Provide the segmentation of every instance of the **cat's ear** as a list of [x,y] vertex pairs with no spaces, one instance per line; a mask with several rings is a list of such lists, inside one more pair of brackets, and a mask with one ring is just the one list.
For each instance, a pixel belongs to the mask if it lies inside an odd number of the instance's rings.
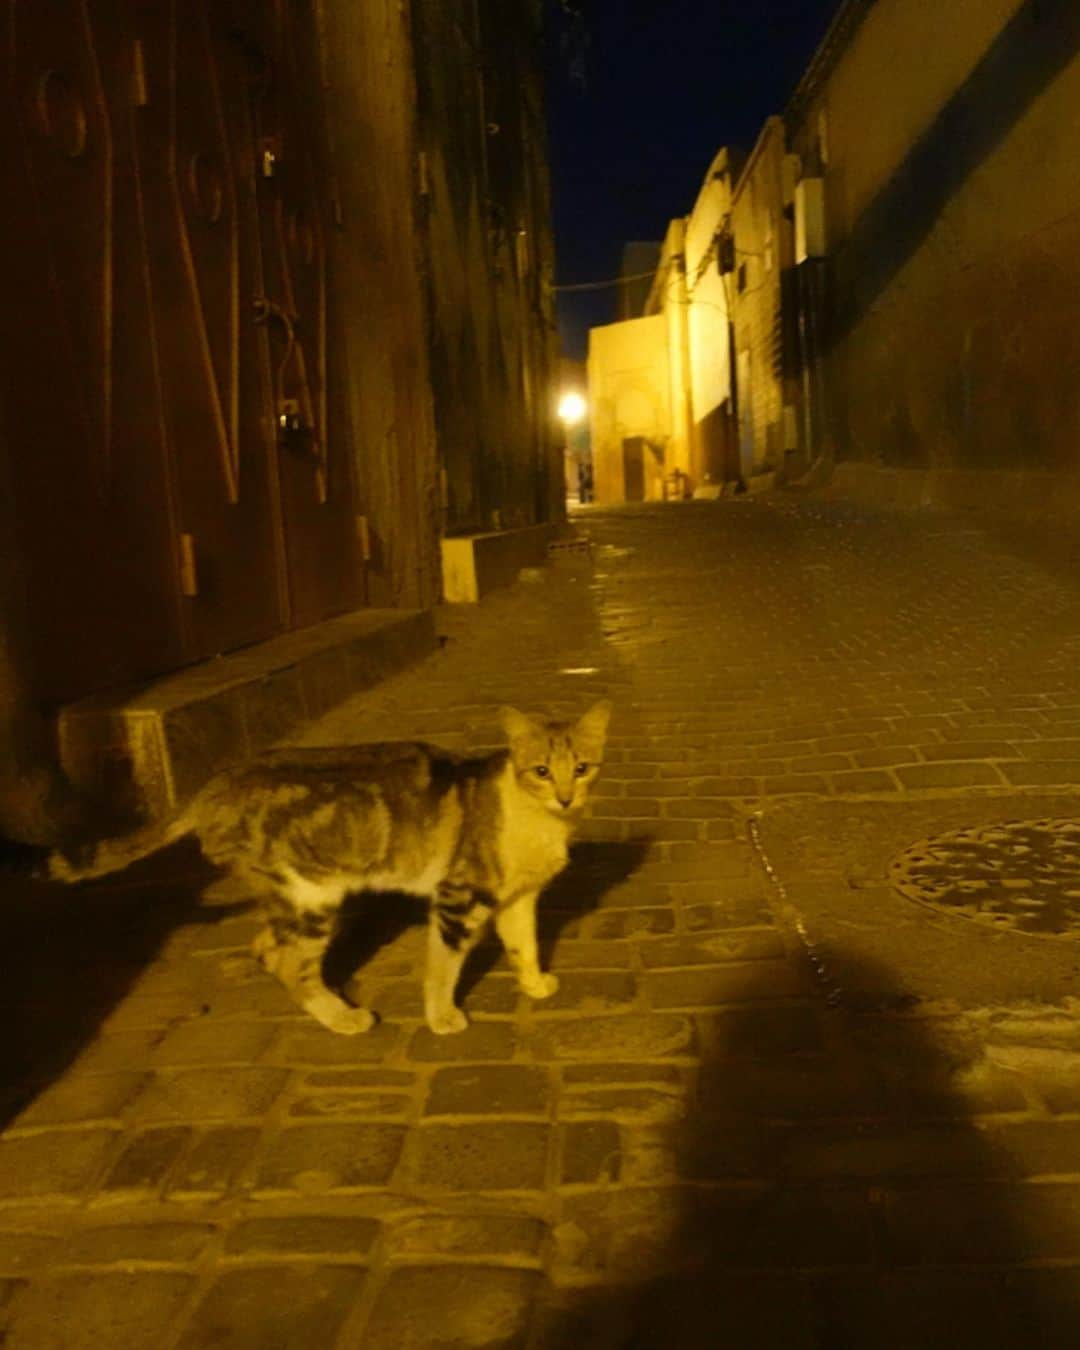
[[498,719],[511,745],[519,744],[524,741],[536,738],[543,735],[543,728],[531,718],[511,707],[505,706],[498,709]]
[[609,700],[599,700],[578,721],[575,728],[575,737],[596,748],[597,755],[602,750],[613,706]]

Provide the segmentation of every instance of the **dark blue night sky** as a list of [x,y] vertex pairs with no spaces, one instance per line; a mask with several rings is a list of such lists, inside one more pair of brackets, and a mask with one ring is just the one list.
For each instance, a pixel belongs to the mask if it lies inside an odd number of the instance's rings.
[[[750,150],[766,117],[781,112],[839,4],[839,0],[754,0],[565,0],[549,0],[549,88],[550,144],[558,283],[567,284],[614,278],[624,241],[662,238],[670,218],[689,212],[713,155],[723,144]],[[560,337],[566,355],[583,358],[588,326],[612,321],[613,289],[559,298]],[[567,10],[581,11],[577,20]]]

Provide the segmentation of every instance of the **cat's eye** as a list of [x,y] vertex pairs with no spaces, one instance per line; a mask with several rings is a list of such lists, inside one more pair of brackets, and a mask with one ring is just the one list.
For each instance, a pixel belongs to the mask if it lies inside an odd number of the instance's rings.
[[580,777],[584,776],[589,772],[590,766],[588,763],[580,762],[575,765],[575,776]]
[[539,778],[548,778],[550,775],[550,769],[545,765],[535,765],[534,771]]

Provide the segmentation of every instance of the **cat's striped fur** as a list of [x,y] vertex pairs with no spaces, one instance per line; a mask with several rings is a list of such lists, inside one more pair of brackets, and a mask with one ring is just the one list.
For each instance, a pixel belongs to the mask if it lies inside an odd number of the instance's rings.
[[79,853],[56,852],[49,859],[50,876],[76,882],[112,873],[185,834],[196,834],[206,858],[228,870],[227,884],[262,901],[268,921],[255,943],[256,955],[305,1009],[332,1031],[348,1034],[370,1029],[375,1017],[326,986],[321,969],[346,896],[359,891],[398,891],[424,896],[431,902],[424,1000],[427,1023],[437,1033],[459,1032],[467,1023],[453,996],[465,957],[491,919],[524,991],[537,999],[551,995],[557,978],[539,971],[535,911],[540,890],[565,866],[570,835],[602,757],[611,705],[601,701],[572,725],[535,719],[508,708],[500,713],[510,749],[482,757],[462,758],[424,744],[394,743],[327,749],[289,749],[272,752],[213,778],[173,820]]

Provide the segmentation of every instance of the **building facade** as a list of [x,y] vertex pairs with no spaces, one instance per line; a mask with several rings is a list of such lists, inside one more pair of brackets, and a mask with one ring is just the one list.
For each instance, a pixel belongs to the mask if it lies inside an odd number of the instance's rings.
[[814,317],[820,329],[814,454],[836,462],[923,471],[936,480],[935,492],[960,502],[999,493],[1002,504],[1017,497],[1016,474],[1035,475],[1029,490],[1048,503],[1071,480],[1080,481],[1080,338],[1075,321],[1080,295],[1080,188],[1075,170],[1080,117],[1080,9],[1070,0],[970,0],[934,10],[911,0],[848,0],[785,114],[789,143],[806,175],[822,177],[828,288]]
[[[1072,0],[964,0],[932,13],[918,0],[846,0],[782,116],[768,119],[747,162],[735,173],[725,150],[716,157],[689,216],[672,222],[646,310],[667,315],[668,425],[653,433],[669,455],[660,476],[685,465],[691,487],[701,494],[775,475],[862,469],[919,471],[918,499],[1080,507],[1080,390],[1076,316],[1080,288],[1080,188],[1074,171],[1080,112],[1080,10]],[[620,337],[607,329],[594,366],[606,381],[600,357],[609,352],[627,367],[633,328]]]
[[671,426],[667,321],[661,313],[590,329],[588,371],[590,433],[595,501],[601,504],[654,500],[662,497],[667,445]]

